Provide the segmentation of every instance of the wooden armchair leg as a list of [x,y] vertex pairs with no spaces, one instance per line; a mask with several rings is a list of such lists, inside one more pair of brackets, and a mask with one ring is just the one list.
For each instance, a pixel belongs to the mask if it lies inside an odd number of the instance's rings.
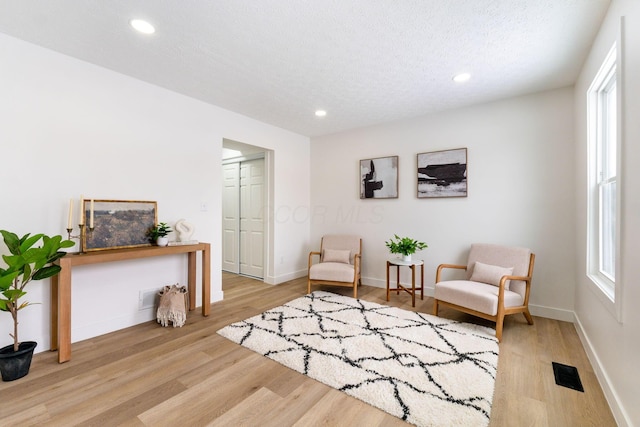
[[500,317],[499,316],[496,322],[496,337],[498,340],[500,342],[502,338],[504,316]]
[[438,304],[438,300],[434,299],[433,314],[434,316],[438,316],[438,311],[439,307]]
[[309,279],[308,281],[307,294],[310,294],[311,292],[311,284]]
[[533,325],[533,319],[528,309],[523,313],[529,325]]

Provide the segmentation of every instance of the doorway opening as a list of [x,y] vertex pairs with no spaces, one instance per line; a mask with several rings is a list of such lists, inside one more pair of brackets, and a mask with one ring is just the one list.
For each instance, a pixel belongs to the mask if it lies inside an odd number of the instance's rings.
[[266,273],[266,261],[268,257],[268,240],[267,189],[268,185],[267,150],[259,147],[225,139],[223,145],[222,234],[222,270],[228,272],[264,280]]

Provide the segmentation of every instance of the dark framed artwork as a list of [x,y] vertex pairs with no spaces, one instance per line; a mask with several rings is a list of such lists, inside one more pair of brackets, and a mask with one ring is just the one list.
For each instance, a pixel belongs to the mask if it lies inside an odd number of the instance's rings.
[[[157,201],[130,201],[108,200],[95,200],[85,199],[83,209],[84,222],[83,247],[85,251],[90,251],[147,246],[151,245],[147,233],[149,229],[157,224]],[[93,224],[93,230],[89,229]]]
[[398,156],[391,156],[378,158],[360,160],[360,199],[373,199],[398,198]]
[[422,153],[417,155],[417,198],[423,198],[456,197],[467,197],[467,148],[456,149]]

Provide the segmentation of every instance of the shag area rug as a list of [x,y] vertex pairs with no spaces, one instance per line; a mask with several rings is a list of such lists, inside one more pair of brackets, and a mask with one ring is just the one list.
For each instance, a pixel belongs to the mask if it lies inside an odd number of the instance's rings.
[[321,291],[317,291],[258,315],[225,327],[217,332],[222,336],[321,382],[344,392],[410,423],[420,426],[487,426],[489,421],[498,359],[498,343],[492,329],[445,319],[422,313],[413,312]]

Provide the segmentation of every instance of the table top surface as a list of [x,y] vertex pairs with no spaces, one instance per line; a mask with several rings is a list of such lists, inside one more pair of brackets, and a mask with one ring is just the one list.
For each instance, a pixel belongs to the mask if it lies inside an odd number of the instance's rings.
[[152,257],[156,256],[177,254],[208,250],[210,244],[203,242],[195,244],[171,246],[166,246],[162,247],[153,245],[137,247],[112,249],[84,252],[86,253],[69,253],[55,262],[62,266],[73,266],[93,264],[115,261]]
[[425,261],[417,259],[413,259],[409,261],[403,261],[402,258],[391,258],[387,260],[390,264],[402,266],[423,265]]

